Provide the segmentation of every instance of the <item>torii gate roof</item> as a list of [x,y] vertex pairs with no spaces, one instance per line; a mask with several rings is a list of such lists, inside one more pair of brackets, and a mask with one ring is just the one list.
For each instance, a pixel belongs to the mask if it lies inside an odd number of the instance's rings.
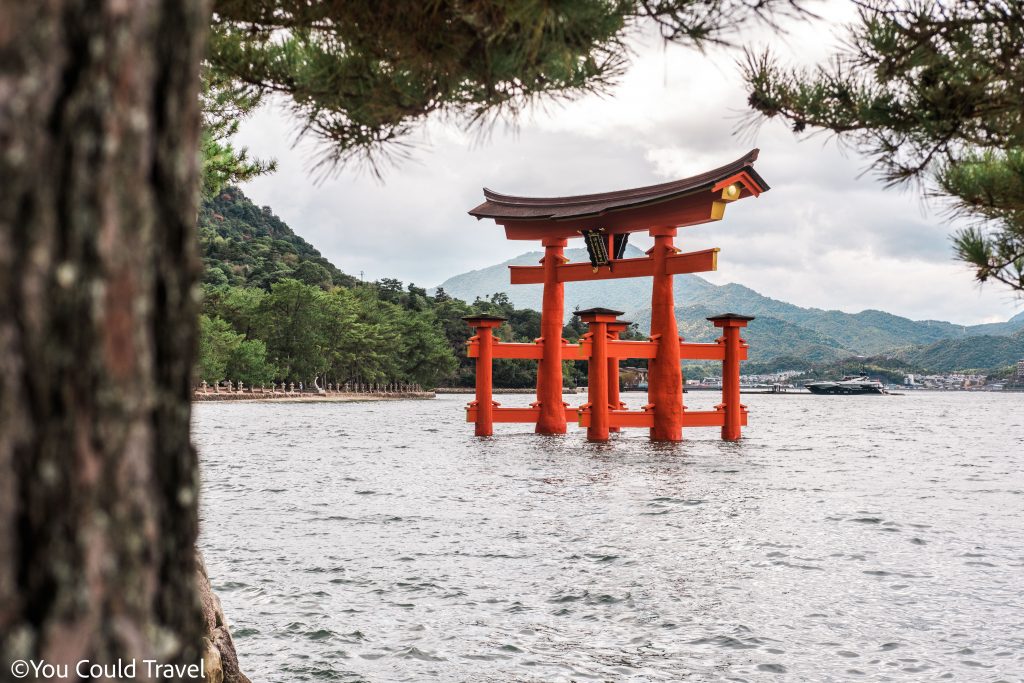
[[754,149],[744,156],[730,163],[698,175],[662,184],[603,193],[545,198],[509,196],[484,188],[485,201],[468,213],[479,219],[489,217],[505,227],[508,239],[539,239],[547,237],[575,237],[579,230],[602,228],[613,234],[645,230],[651,227],[694,225],[720,219],[724,212],[725,203],[749,196],[756,196],[771,188],[752,167],[760,150]]

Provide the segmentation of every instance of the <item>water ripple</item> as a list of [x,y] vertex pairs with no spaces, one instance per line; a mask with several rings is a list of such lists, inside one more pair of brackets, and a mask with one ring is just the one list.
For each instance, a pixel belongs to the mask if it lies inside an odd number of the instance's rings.
[[[369,682],[671,681],[1022,680],[1024,674],[1024,626],[1021,619],[1024,529],[1020,523],[1024,461],[1020,454],[1022,395],[922,393],[900,397],[748,396],[751,418],[742,443],[722,443],[714,429],[689,430],[682,444],[650,444],[642,430],[626,430],[607,445],[588,444],[578,430],[559,438],[537,437],[527,425],[499,425],[495,439],[476,440],[461,411],[467,397],[449,396],[435,401],[337,404],[200,404],[195,411],[194,433],[202,458],[201,547],[238,644],[242,668],[253,680]],[[719,397],[696,392],[686,396],[694,409],[710,409]],[[532,396],[500,396],[503,405],[527,405]],[[635,408],[644,398],[626,394]]]

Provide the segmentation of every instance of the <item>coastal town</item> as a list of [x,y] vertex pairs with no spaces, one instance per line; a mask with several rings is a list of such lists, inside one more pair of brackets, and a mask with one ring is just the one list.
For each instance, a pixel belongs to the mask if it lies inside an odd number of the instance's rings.
[[[1017,362],[1013,373],[1007,377],[997,377],[989,374],[966,372],[949,372],[930,374],[919,374],[911,373],[904,375],[902,383],[883,381],[888,390],[979,391],[1024,391],[1024,358]],[[804,370],[790,370],[768,374],[741,374],[741,388],[768,388],[777,386],[790,390],[799,390],[808,378]],[[688,380],[685,385],[689,389],[720,388],[720,383],[716,384],[713,379],[707,378],[701,380]],[[872,373],[866,371],[865,375],[871,377]]]

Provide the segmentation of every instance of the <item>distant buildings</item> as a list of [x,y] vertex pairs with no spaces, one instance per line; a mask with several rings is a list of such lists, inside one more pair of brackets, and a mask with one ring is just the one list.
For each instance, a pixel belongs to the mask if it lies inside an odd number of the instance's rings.
[[[987,375],[950,372],[941,374],[925,375],[907,375],[903,383],[909,387],[925,389],[952,390],[967,390],[996,389],[995,385],[988,383]],[[997,388],[1002,389],[1001,385]]]
[[1024,359],[1020,359],[1017,364],[1016,376],[1018,380],[1024,380]]

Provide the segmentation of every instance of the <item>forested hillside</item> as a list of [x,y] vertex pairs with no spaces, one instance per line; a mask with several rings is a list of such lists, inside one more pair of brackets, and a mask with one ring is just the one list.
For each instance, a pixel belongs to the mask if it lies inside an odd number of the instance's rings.
[[[200,214],[200,241],[205,268],[198,379],[210,383],[228,380],[253,385],[288,382],[310,386],[349,382],[378,383],[401,381],[427,386],[472,384],[472,361],[465,357],[465,345],[472,331],[461,317],[480,313],[503,315],[510,320],[498,330],[498,336],[505,341],[531,341],[540,335],[540,313],[513,306],[503,294],[465,302],[439,291],[430,296],[425,290],[390,279],[364,283],[340,271],[266,207],[257,207],[238,188],[228,188],[203,202]],[[536,362],[501,359],[495,363],[494,381],[498,386],[525,387],[534,386]],[[581,376],[581,368],[566,363],[566,381],[571,384]],[[576,339],[582,330],[569,324],[564,331],[568,339]]]
[[984,335],[970,337],[965,339],[945,340],[923,347],[913,347],[899,350],[885,355],[933,372],[967,369],[975,369],[986,370],[1015,364],[1019,359],[1024,358],[1024,330],[1006,336]]
[[[743,331],[743,338],[750,344],[749,357],[751,361],[765,361],[787,354],[801,359],[803,363],[833,360],[854,354],[833,338],[772,316],[758,316],[754,322]],[[722,334],[706,319],[723,311],[702,305],[675,308],[680,334],[688,342],[712,342]],[[650,309],[645,309],[636,316],[635,321],[640,329],[648,329],[650,324]]]
[[291,278],[312,285],[340,285],[350,287],[357,283],[357,279],[343,273],[320,254],[313,246],[297,235],[266,206],[259,207],[249,200],[239,188],[227,187],[215,196],[204,201],[199,212],[199,240],[205,267],[204,282],[211,285],[253,286],[266,289],[282,279]]

